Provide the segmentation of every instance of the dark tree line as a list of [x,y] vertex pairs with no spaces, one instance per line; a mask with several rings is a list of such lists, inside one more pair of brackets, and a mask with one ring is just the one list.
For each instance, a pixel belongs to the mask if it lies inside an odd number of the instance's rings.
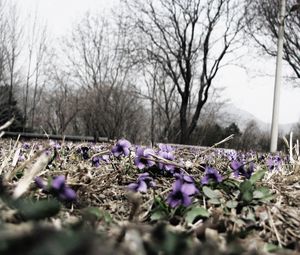
[[10,87],[8,86],[0,86],[0,125],[5,123],[11,119],[14,118],[13,124],[9,126],[9,130],[12,131],[21,131],[23,130],[24,122],[24,118],[21,111],[17,105],[17,101],[14,96],[14,93],[12,94],[10,99]]
[[265,152],[269,150],[269,134],[260,130],[255,122],[250,120],[247,124],[244,130],[241,130],[236,123],[233,122],[226,126],[222,126],[218,123],[214,121],[208,123],[204,123],[196,128],[195,132],[193,135],[193,140],[194,144],[199,144],[203,146],[212,146],[233,134],[235,136],[230,140],[219,147],[248,151],[251,150],[261,151]]

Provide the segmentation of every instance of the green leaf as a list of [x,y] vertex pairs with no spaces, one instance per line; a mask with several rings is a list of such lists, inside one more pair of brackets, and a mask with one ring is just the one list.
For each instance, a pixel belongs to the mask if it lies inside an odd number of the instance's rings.
[[241,196],[242,200],[248,203],[252,201],[253,199],[253,192],[251,191],[246,191],[244,192],[243,192]]
[[280,250],[282,249],[278,246],[270,243],[266,243],[264,246],[264,251],[271,253],[274,253],[279,251]]
[[260,187],[256,189],[253,193],[253,198],[256,199],[260,200],[261,201],[269,201],[274,198],[273,197],[273,196],[271,192],[268,188],[264,187]]
[[218,198],[211,198],[213,199],[209,199],[208,201],[211,205],[212,204],[218,205],[222,203],[221,202]]
[[164,199],[160,196],[155,196],[151,211],[150,212],[150,217],[151,221],[155,221],[164,219],[168,218],[169,212],[168,207],[166,204]]
[[258,181],[262,180],[266,172],[266,169],[261,169],[263,170],[259,170],[254,173],[249,180],[250,180],[251,183],[254,184]]
[[269,196],[266,196],[260,199],[261,202],[268,202],[274,199],[274,196],[270,194]]
[[231,179],[227,179],[221,184],[224,184],[229,187],[234,188],[238,188],[239,186],[239,182],[237,180]]
[[248,180],[246,180],[240,184],[240,189],[241,195],[240,195],[242,200],[247,203],[251,202],[253,199],[253,188],[252,183]]
[[91,207],[84,209],[82,213],[83,217],[83,219],[88,221],[93,222],[104,220],[107,223],[111,223],[112,219],[111,215],[107,212],[96,207]]
[[17,207],[18,211],[22,217],[26,220],[38,220],[48,218],[56,215],[60,210],[60,203],[56,200],[42,200],[33,202],[33,201],[24,200],[18,202]]
[[260,199],[264,198],[265,194],[262,192],[258,190],[255,190],[253,193],[253,198],[256,199]]
[[158,196],[155,196],[154,201],[154,202],[153,206],[161,209],[162,210],[166,210],[166,211],[168,210],[168,206],[166,205],[165,201],[162,197]]
[[204,186],[202,190],[203,190],[203,192],[207,197],[213,199],[222,197],[221,196],[221,195],[220,191],[216,190],[212,190],[212,189],[206,186]]
[[102,217],[102,211],[100,211],[100,209],[96,207],[90,207],[83,210],[83,217],[85,220],[92,221],[96,221],[101,219]]
[[166,212],[161,210],[156,210],[158,211],[153,212],[150,217],[150,220],[153,221],[157,221],[162,220],[167,218],[167,216]]
[[104,220],[107,224],[111,223],[113,219],[111,215],[109,215],[111,214],[106,211],[104,211],[103,214]]
[[234,200],[231,200],[226,202],[226,207],[230,208],[233,209],[231,208],[236,208],[238,206],[238,202]]
[[211,215],[210,214],[205,208],[201,207],[193,207],[192,209],[188,211],[185,217],[185,220],[190,224],[191,224],[198,218],[207,218]]
[[243,193],[253,189],[252,183],[248,180],[243,181],[240,185],[240,189],[241,193]]
[[186,252],[188,248],[188,238],[186,234],[182,233],[175,233],[170,231],[166,231],[165,233],[165,237],[159,247],[159,252],[152,254],[164,254],[168,255],[179,254],[186,254]]

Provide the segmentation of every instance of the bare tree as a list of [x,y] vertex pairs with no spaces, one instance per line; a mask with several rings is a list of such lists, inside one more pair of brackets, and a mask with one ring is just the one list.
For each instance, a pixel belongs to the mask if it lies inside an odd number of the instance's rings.
[[[276,47],[277,43],[279,22],[278,16],[279,10],[279,1],[269,0],[246,0],[247,20],[247,32],[256,43],[263,51],[265,53],[271,56],[277,56],[277,49]],[[285,18],[285,38],[283,50],[284,54],[283,58],[288,63],[296,77],[300,79],[300,20],[299,9],[295,14],[292,9],[298,1],[292,0],[287,0],[287,14]]]
[[6,83],[5,80],[6,58],[5,50],[6,36],[6,21],[4,11],[5,6],[5,2],[1,0],[0,3],[0,85],[4,85]]
[[[35,117],[36,109],[39,97],[38,93],[40,85],[44,83],[43,79],[41,80],[41,76],[44,76],[44,67],[46,64],[46,59],[47,30],[45,25],[38,25],[38,19],[37,12],[35,12],[34,15],[27,18],[30,22],[27,30],[26,39],[27,45],[26,66],[27,70],[26,77],[26,82],[23,89],[23,105],[24,119],[26,124],[29,117],[31,118],[30,123],[30,127],[33,128],[35,123]],[[29,112],[32,116],[28,116]]]
[[[207,102],[203,108],[202,113],[201,122],[198,128],[199,132],[196,130],[193,136],[193,141],[196,144],[204,145],[208,145],[209,144],[205,144],[205,140],[207,140],[206,136],[210,133],[212,133],[212,126],[215,130],[218,127],[215,125],[220,125],[221,122],[223,125],[228,122],[228,117],[223,114],[221,110],[227,102],[225,101],[227,100],[222,100],[221,95],[222,94],[224,90],[219,88],[218,89],[212,88],[211,91],[211,95]],[[213,141],[217,143],[220,136],[222,140],[222,134],[215,134],[216,138],[217,139]],[[211,145],[214,143],[210,144]]]
[[[11,2],[5,6],[4,25],[5,23],[4,31],[5,35],[4,36],[5,39],[4,44],[4,55],[6,62],[6,66],[5,75],[8,75],[5,79],[5,85],[9,86],[8,105],[13,105],[13,90],[18,82],[18,78],[19,72],[18,68],[20,67],[18,62],[21,50],[20,43],[22,36],[22,31],[18,9],[15,3]],[[9,112],[9,116],[12,117],[12,108]]]
[[[228,0],[211,0],[209,1],[191,0],[182,1],[178,0],[160,0],[156,1],[152,0],[141,1],[135,0],[125,1],[137,28],[137,33],[143,37],[142,44],[140,47],[144,49],[152,61],[157,61],[168,75],[176,87],[177,92],[180,96],[180,108],[179,112],[180,132],[180,143],[187,143],[191,135],[195,129],[200,116],[201,111],[209,96],[209,90],[225,56],[234,48],[233,46],[237,41],[237,37],[243,26],[242,21],[242,15],[240,1]],[[193,113],[189,116],[189,105],[192,98],[196,98]]]
[[51,68],[51,73],[48,74],[48,84],[51,86],[48,86],[47,90],[43,92],[41,103],[36,109],[36,117],[39,123],[45,130],[54,134],[76,133],[77,130],[74,131],[72,127],[72,123],[78,115],[82,109],[79,104],[79,91],[73,88],[73,86],[70,75],[64,71],[59,69],[56,65]]
[[151,116],[150,131],[151,143],[153,144],[158,141],[172,141],[172,132],[175,128],[176,122],[178,120],[179,104],[179,100],[175,85],[166,74],[165,72],[157,62],[154,62],[153,65],[145,65],[143,68],[144,72],[143,76],[147,87],[147,91],[141,94],[142,98],[150,101],[151,105]]
[[[135,97],[135,90],[132,89],[135,79],[132,75],[131,70],[131,64],[128,58],[126,42],[129,36],[124,28],[122,30],[122,24],[116,24],[111,21],[105,20],[99,16],[87,14],[74,29],[72,33],[72,37],[66,40],[66,50],[69,62],[67,69],[73,77],[73,81],[81,91],[82,113],[82,118],[86,124],[86,132],[96,136],[100,135],[112,138],[123,136],[133,127],[134,123],[139,124],[135,118],[142,117],[140,113],[141,104]],[[144,123],[141,119],[140,123]],[[127,127],[126,131],[123,127]]]
[[17,62],[21,51],[20,42],[22,35],[22,29],[20,25],[18,10],[16,5],[12,3],[12,4],[8,5],[7,23],[7,36],[6,41],[7,39],[5,51],[6,55],[8,71],[9,81],[9,87],[8,104],[12,106],[13,94],[13,89],[17,82],[18,63]]
[[14,113],[15,104],[19,104],[21,101],[21,106],[24,116],[24,121],[21,122],[24,124],[23,131],[27,123],[30,115],[31,119],[31,129],[34,125],[36,107],[38,103],[41,91],[39,88],[46,80],[40,78],[44,75],[43,71],[46,52],[46,31],[45,26],[38,26],[37,12],[35,15],[29,27],[24,26],[22,22],[22,17],[16,1],[10,1],[0,0],[0,85],[8,87],[8,104],[11,108],[8,112],[10,118]]
[[42,91],[43,86],[44,86],[46,81],[45,78],[46,65],[47,49],[47,35],[46,31],[47,31],[46,27],[44,27],[38,32],[38,36],[36,40],[35,51],[35,59],[34,64],[35,68],[34,71],[33,92],[32,104],[31,113],[31,125],[32,129],[34,127],[35,119],[35,113],[36,109],[39,99],[39,95],[38,91]]

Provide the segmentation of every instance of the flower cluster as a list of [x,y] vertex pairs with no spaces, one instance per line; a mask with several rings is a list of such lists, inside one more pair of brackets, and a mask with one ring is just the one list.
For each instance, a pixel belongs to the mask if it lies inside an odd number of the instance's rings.
[[194,179],[190,176],[181,174],[175,174],[176,181],[174,183],[172,188],[172,192],[168,195],[167,199],[167,203],[173,208],[177,206],[182,205],[186,207],[190,205],[192,202],[192,196],[198,193],[199,192],[195,185]]
[[110,156],[106,154],[104,155],[98,156],[94,156],[92,159],[92,166],[99,167],[102,162],[109,163],[110,161]]
[[22,147],[26,150],[28,150],[30,148],[30,144],[26,142],[24,143],[23,143]]
[[[160,144],[159,145],[159,149],[158,156],[164,159],[171,161],[175,159],[173,152],[174,150],[170,145]],[[175,169],[175,166],[173,165],[160,162],[158,165],[159,169],[164,170],[168,172],[169,172],[173,173]]]
[[205,172],[204,175],[201,180],[202,185],[210,184],[208,183],[211,181],[218,183],[222,182],[223,179],[219,172],[214,168],[208,166],[205,168]]
[[278,156],[275,156],[267,158],[266,163],[266,164],[270,171],[274,170],[278,170],[283,162],[282,163],[282,158],[281,160],[280,156],[276,155]]
[[85,146],[82,146],[82,147],[78,149],[78,153],[82,155],[83,159],[85,160],[89,159],[90,155],[89,157],[89,147]]
[[26,158],[25,158],[24,154],[22,154],[20,153],[18,160],[19,161],[25,161]]
[[49,143],[49,145],[53,148],[58,150],[61,149],[61,145],[57,142],[50,140]]
[[138,169],[142,170],[142,169],[151,167],[155,165],[155,163],[153,160],[154,151],[152,149],[146,148],[138,147],[136,151],[136,156],[134,160],[134,163]]
[[231,150],[229,149],[225,151],[223,151],[223,153],[227,159],[231,161],[236,160],[237,160],[238,154],[235,150]]
[[60,200],[63,201],[73,201],[76,199],[76,195],[75,191],[66,184],[65,180],[65,176],[61,175],[53,178],[50,184],[47,185],[42,179],[43,178],[37,177],[35,178],[35,182],[36,186],[40,188],[46,193],[52,194]]
[[120,139],[121,140],[118,140],[115,146],[114,145],[111,151],[112,153],[115,157],[125,156],[128,156],[130,154],[130,150],[131,144],[128,140],[124,139]]
[[230,166],[234,173],[234,176],[237,177],[242,176],[246,178],[247,179],[249,179],[254,171],[254,163],[252,161],[248,163],[246,163],[239,161],[235,160],[230,163]]
[[149,173],[144,173],[140,174],[137,180],[137,182],[129,184],[128,187],[131,191],[138,192],[146,193],[148,188],[155,187],[155,182],[154,182],[152,177],[149,176]]

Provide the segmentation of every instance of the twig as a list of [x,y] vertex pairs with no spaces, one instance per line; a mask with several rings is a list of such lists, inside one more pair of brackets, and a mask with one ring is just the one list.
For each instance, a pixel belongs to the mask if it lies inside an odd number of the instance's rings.
[[14,191],[13,196],[16,199],[26,192],[35,176],[44,169],[47,165],[49,160],[49,156],[47,156],[45,152],[37,159],[37,160],[30,169],[27,170],[17,184],[17,185]]
[[107,154],[111,153],[110,152],[110,150],[104,150],[106,151],[102,151],[97,153],[93,155],[92,155],[90,160],[93,160],[91,159],[97,156],[101,156]]
[[44,133],[47,138],[48,140],[49,138],[49,136],[45,129],[41,126],[40,126]]
[[7,165],[9,160],[12,156],[12,155],[14,152],[16,148],[19,141],[20,136],[19,135],[15,143],[13,148],[11,150],[9,154],[4,160],[0,168],[0,175],[1,175],[3,170],[6,166]]
[[14,117],[1,126],[0,127],[0,131],[5,129],[10,126],[13,122],[14,121]]
[[8,182],[14,175],[14,174],[23,169],[30,163],[38,157],[44,152],[42,151],[41,151],[37,153],[31,158],[30,158],[24,162],[21,166],[18,167],[13,169],[12,171],[6,174],[5,178]]
[[197,161],[200,156],[204,154],[213,149],[221,144],[222,144],[232,139],[233,139],[234,135],[235,134],[231,134],[231,135],[220,141],[221,142],[216,143],[210,147],[201,152],[200,154],[195,157],[195,161]]
[[293,157],[293,140],[292,142],[293,136],[293,132],[290,132],[290,141],[289,146],[290,144],[289,148],[290,146],[289,150],[290,158],[290,162],[293,164],[295,161]]
[[279,234],[275,224],[272,217],[269,207],[267,207],[268,217],[269,215],[269,220],[270,224],[274,231],[278,242],[279,247],[282,248],[282,242]]
[[155,162],[160,163],[171,165],[181,168],[185,168],[185,166],[172,161],[161,157],[157,155],[153,154],[148,154],[150,155],[156,158],[157,159],[151,159],[143,157],[142,158],[147,160]]

